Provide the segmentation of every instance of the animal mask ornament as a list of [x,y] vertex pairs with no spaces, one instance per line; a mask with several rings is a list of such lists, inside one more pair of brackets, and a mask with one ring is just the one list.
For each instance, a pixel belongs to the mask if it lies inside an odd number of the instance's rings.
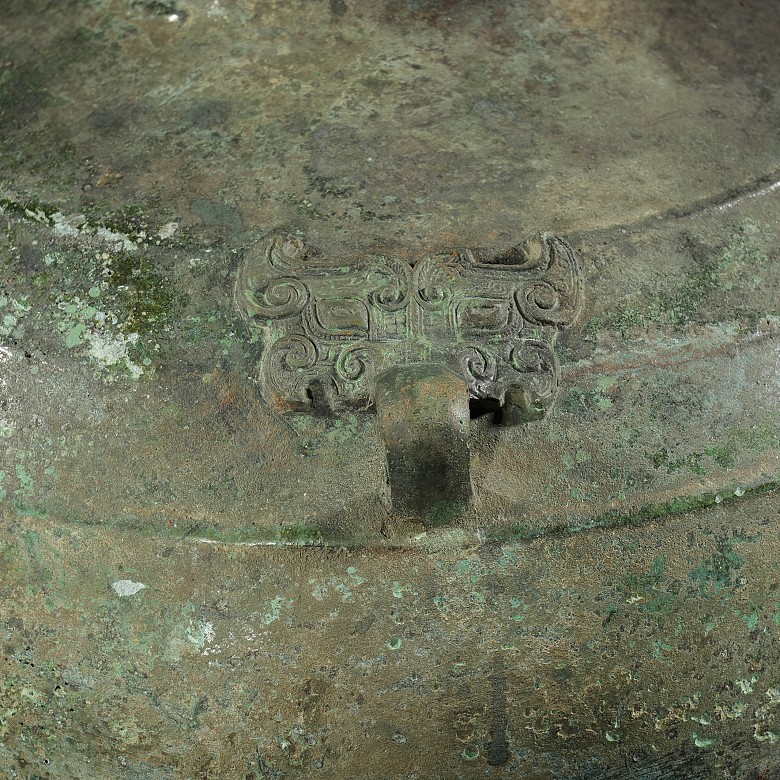
[[[431,449],[430,435],[439,440],[436,446],[455,446],[466,453],[465,475],[462,454],[454,464],[440,451],[436,467],[444,482],[434,499],[464,482],[468,487],[455,489],[455,496],[467,500],[470,495],[467,434],[469,407],[501,411],[502,421],[511,424],[541,419],[552,406],[558,387],[559,371],[554,349],[557,332],[575,321],[583,300],[580,271],[572,248],[563,239],[541,233],[497,256],[473,249],[432,255],[413,262],[387,256],[370,256],[351,262],[325,261],[312,258],[297,237],[275,237],[264,247],[250,250],[239,267],[235,298],[245,319],[261,338],[262,352],[256,371],[262,393],[272,407],[282,412],[312,409],[336,414],[357,410],[378,411],[387,447],[393,507],[405,513],[419,514],[420,501],[403,501],[395,495],[393,472],[399,434],[403,440],[399,475],[431,463],[413,453]],[[403,401],[409,414],[390,407]],[[430,395],[441,395],[442,412]],[[432,493],[428,484],[418,486],[425,493]],[[403,432],[403,417],[411,430]],[[422,505],[432,504],[422,495]]]

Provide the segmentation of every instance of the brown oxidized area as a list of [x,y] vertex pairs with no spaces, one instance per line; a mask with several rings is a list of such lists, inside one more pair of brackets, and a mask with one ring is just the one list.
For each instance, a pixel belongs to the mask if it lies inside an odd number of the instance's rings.
[[[547,780],[773,778],[780,768],[779,425],[780,10],[763,0],[741,2],[293,0],[89,0],[57,3],[9,0],[0,23],[0,778],[57,780],[516,778]],[[570,246],[585,292],[569,307],[565,279],[542,269]]]

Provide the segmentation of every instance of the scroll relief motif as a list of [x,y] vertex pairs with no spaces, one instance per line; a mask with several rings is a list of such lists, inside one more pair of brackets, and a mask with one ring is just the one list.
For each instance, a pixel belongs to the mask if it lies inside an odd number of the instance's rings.
[[435,255],[413,262],[380,255],[342,264],[311,259],[300,240],[290,236],[273,238],[267,246],[250,250],[241,265],[236,288],[237,304],[251,328],[256,330],[263,347],[257,370],[263,393],[273,406],[283,411],[319,407],[335,412],[373,407],[374,378],[385,369],[403,364],[435,363],[447,366],[465,378],[471,398],[506,408],[510,420],[522,421],[541,418],[552,404],[558,387],[558,365],[553,348],[558,330],[574,322],[582,300],[580,272],[572,248],[560,238],[541,234],[497,256],[474,250]]

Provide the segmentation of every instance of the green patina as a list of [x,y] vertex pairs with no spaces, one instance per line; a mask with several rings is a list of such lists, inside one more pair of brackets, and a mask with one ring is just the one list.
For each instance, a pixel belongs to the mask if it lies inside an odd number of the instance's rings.
[[[80,252],[57,251],[45,255],[42,268],[32,273],[34,296],[0,297],[0,310],[0,335],[9,335],[17,327],[23,316],[40,324],[53,324],[62,333],[65,347],[83,354],[84,350],[104,367],[125,366],[134,379],[143,373],[142,368],[159,359],[165,341],[163,337],[178,322],[187,302],[186,297],[160,268],[152,256],[155,250],[143,248],[148,232],[153,234],[140,209],[129,207],[110,213],[87,208],[87,214],[68,219],[51,205],[35,200],[13,200],[5,197],[0,203],[3,212],[28,222],[37,222],[55,230],[62,229],[66,237],[81,235],[100,235],[112,249],[91,255]],[[116,250],[116,244],[131,244],[128,249]],[[231,340],[224,348],[229,351]]]
[[292,600],[278,595],[271,600],[269,607],[270,607],[269,611],[260,616],[260,620],[264,625],[268,625],[280,619],[283,608],[289,609],[292,605]]
[[28,472],[26,466],[18,462],[15,467],[16,476],[19,482],[19,489],[15,493],[18,497],[27,498],[31,496],[35,490],[35,482],[33,478]]
[[[117,234],[126,236],[139,245],[149,243],[150,237],[157,233],[155,227],[150,221],[144,208],[135,204],[126,204],[114,209],[110,208],[105,204],[98,202],[89,202],[85,207],[83,211],[87,220],[86,224],[88,229],[93,230],[103,228]],[[165,213],[161,214],[158,206],[154,210],[158,221],[164,219]]]
[[630,573],[625,576],[622,584],[625,591],[628,595],[637,594],[647,594],[651,593],[660,585],[664,578],[666,565],[666,559],[664,555],[660,554],[654,560],[651,568],[649,572]]
[[759,620],[759,613],[757,605],[753,605],[750,612],[742,615],[742,619],[745,623],[749,631],[753,631],[757,628]]
[[[148,243],[147,234],[154,232],[140,207],[129,205],[116,210],[109,209],[104,205],[91,202],[86,204],[75,223],[75,229],[84,234],[94,234],[104,229],[120,237],[126,237],[134,243],[141,244]],[[64,217],[59,208],[51,204],[33,198],[15,199],[5,197],[0,199],[0,211],[23,220],[36,222],[51,228],[56,227],[59,219]]]
[[184,301],[182,296],[157,268],[153,260],[142,252],[137,253],[121,252],[112,256],[108,281],[110,287],[117,295],[117,299],[125,310],[126,316],[120,328],[126,333],[137,333],[145,337],[157,337],[166,326],[173,322],[182,308]]
[[26,220],[31,220],[50,227],[54,226],[54,214],[59,213],[57,208],[34,199],[28,199],[23,201],[19,201],[7,198],[0,198],[0,209],[7,214]]
[[[773,640],[780,622],[771,549],[772,500],[779,432],[763,374],[769,317],[749,345],[725,340],[766,311],[777,244],[772,203],[753,197],[721,214],[637,224],[643,214],[722,191],[727,170],[747,182],[767,161],[732,141],[746,136],[728,89],[699,88],[673,39],[687,14],[621,13],[620,62],[607,63],[615,19],[573,2],[548,13],[476,3],[467,15],[456,3],[386,2],[353,17],[355,3],[273,4],[272,12],[236,3],[109,2],[99,15],[92,4],[11,3],[4,35],[28,41],[0,57],[0,141],[5,185],[43,193],[63,209],[22,197],[2,204],[0,333],[13,356],[1,373],[15,385],[0,430],[9,457],[0,476],[0,499],[13,492],[1,553],[7,638],[0,694],[0,763],[29,776],[109,777],[123,772],[195,777],[351,776],[388,762],[411,774],[555,773],[651,774],[662,766],[712,772],[703,749],[722,745],[712,762],[761,765],[776,735]],[[230,299],[237,258],[224,249],[276,228],[311,236],[340,263],[368,248],[411,257],[459,243],[497,245],[515,231],[518,203],[529,226],[579,224],[588,309],[603,316],[559,339],[563,401],[548,422],[513,430],[472,423],[471,444],[479,500],[464,513],[443,503],[423,520],[453,529],[423,533],[382,507],[381,443],[372,414],[284,422],[252,398],[256,357]],[[717,83],[740,85],[737,100],[763,104],[775,85],[754,24],[750,45],[733,57],[729,14],[712,26],[693,12],[701,30]],[[158,376],[130,389],[102,369],[122,347],[139,366],[154,362]],[[158,599],[109,597],[111,580],[138,572]],[[653,362],[683,329],[694,360],[670,368]],[[286,589],[301,580],[301,566],[318,584],[315,597],[293,613]],[[774,138],[768,111],[749,116],[750,139]],[[734,525],[768,539],[750,562]],[[676,170],[679,150],[704,148],[699,170]],[[481,534],[514,522],[503,550]],[[641,370],[609,376],[610,352]],[[241,544],[352,549],[244,550]],[[468,728],[451,735],[444,720],[456,711]],[[650,61],[635,47],[648,29],[654,46]],[[210,93],[225,104],[224,116],[201,108]],[[647,329],[619,347],[616,336],[634,324]],[[591,235],[591,226],[618,221],[628,229]],[[689,121],[692,94],[707,127]],[[418,356],[433,350],[423,337],[410,345]],[[710,358],[722,381],[705,385]],[[131,195],[149,204],[115,208]],[[166,215],[181,227],[157,230]],[[311,51],[325,51],[308,73]],[[713,511],[651,522],[702,508]]]
[[302,523],[292,526],[285,526],[279,529],[278,536],[279,540],[287,544],[307,545],[314,544],[321,544],[323,541],[323,534],[322,529],[313,524]]
[[498,542],[513,541],[528,541],[545,537],[563,537],[582,532],[605,528],[639,526],[656,519],[706,508],[738,500],[745,496],[763,495],[780,488],[780,481],[771,480],[764,483],[745,488],[738,488],[716,493],[707,493],[674,497],[668,501],[656,504],[647,504],[632,512],[625,512],[618,510],[610,511],[594,518],[565,525],[555,525],[534,529],[524,525],[513,525],[508,529],[493,535],[492,540]]
[[710,459],[721,468],[733,468],[736,462],[735,454],[731,448],[724,446],[713,446],[702,452],[691,453],[672,459],[668,450],[663,448],[647,456],[647,458],[656,469],[665,468],[668,474],[687,469],[700,476],[704,476],[707,472],[702,461],[706,458]]
[[[722,289],[731,289],[739,275],[753,274],[757,267],[765,266],[769,263],[768,249],[771,245],[771,233],[752,220],[745,220],[727,242],[718,249],[704,247],[692,236],[684,236],[684,243],[700,267],[697,271],[688,273],[670,290],[657,290],[658,284],[642,291],[645,300],[644,305],[620,304],[607,314],[593,318],[583,328],[585,335],[594,334],[606,329],[623,333],[634,327],[644,328],[654,324],[682,327],[702,320],[702,313],[711,295]],[[748,327],[754,327],[756,317],[753,312],[740,312]],[[739,313],[732,307],[733,314]]]
[[444,526],[457,521],[458,518],[462,516],[466,507],[463,502],[455,501],[439,501],[429,508],[426,515],[426,526],[435,527]]
[[736,572],[741,569],[745,561],[734,549],[734,544],[744,540],[733,538],[719,537],[716,541],[715,550],[711,556],[689,572],[689,579],[698,586],[701,595],[708,596],[713,593],[717,595],[734,590],[736,586]]
[[19,324],[30,311],[32,307],[29,301],[29,295],[23,295],[18,298],[10,298],[0,293],[0,336],[7,337],[13,333]]

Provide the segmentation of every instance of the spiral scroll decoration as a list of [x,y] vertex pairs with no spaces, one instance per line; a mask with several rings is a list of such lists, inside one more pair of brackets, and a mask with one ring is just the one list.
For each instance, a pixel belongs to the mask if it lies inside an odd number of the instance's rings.
[[278,339],[267,352],[265,363],[265,371],[273,391],[288,399],[301,404],[308,404],[306,391],[314,374],[314,369],[318,361],[318,350],[313,341],[306,336],[294,334]]
[[278,237],[271,241],[267,250],[267,260],[272,267],[286,274],[293,273],[298,270],[302,263],[306,258],[305,248],[302,242],[297,237],[289,236]]
[[498,376],[499,366],[497,359],[491,351],[482,346],[470,345],[462,353],[460,362],[468,383],[471,396],[478,398],[485,398],[489,393],[489,388],[496,380]]
[[249,289],[245,293],[251,311],[254,316],[270,319],[289,317],[300,314],[303,310],[309,298],[309,291],[305,284],[296,278],[288,277],[284,277],[271,280],[263,291],[256,293]]
[[471,398],[522,410],[505,416],[507,422],[540,419],[552,403],[557,390],[559,369],[553,350],[558,331],[574,322],[582,303],[580,270],[573,249],[561,238],[541,233],[498,254],[483,249],[428,255],[415,262],[392,256],[369,256],[353,261],[323,261],[311,255],[296,236],[277,237],[264,247],[248,247],[238,271],[234,297],[257,343],[264,345],[258,370],[262,389],[276,409],[287,410],[316,405],[335,411],[373,406],[375,377],[399,364],[438,363],[460,374],[466,382]]
[[539,280],[531,283],[524,288],[519,289],[516,293],[517,305],[524,317],[533,323],[540,323],[552,325],[558,325],[566,318],[567,314],[561,307],[561,300],[558,290],[548,280]]
[[443,309],[451,302],[453,295],[453,286],[458,277],[457,266],[453,263],[445,263],[433,258],[427,258],[415,266],[413,283],[416,299],[423,308],[432,311],[438,311]]
[[559,371],[557,359],[553,350],[547,343],[537,340],[528,339],[520,342],[513,347],[510,356],[510,363],[512,367],[522,378],[525,385],[541,398],[551,398],[557,390]]
[[380,258],[379,262],[371,266],[368,271],[368,284],[378,283],[378,287],[369,294],[369,301],[380,309],[389,312],[399,311],[408,305],[410,298],[411,267],[395,258]]
[[366,343],[358,343],[350,346],[343,349],[338,356],[335,363],[335,369],[338,376],[350,382],[356,382],[362,378],[366,377],[369,372],[373,371],[373,356],[369,347]]

